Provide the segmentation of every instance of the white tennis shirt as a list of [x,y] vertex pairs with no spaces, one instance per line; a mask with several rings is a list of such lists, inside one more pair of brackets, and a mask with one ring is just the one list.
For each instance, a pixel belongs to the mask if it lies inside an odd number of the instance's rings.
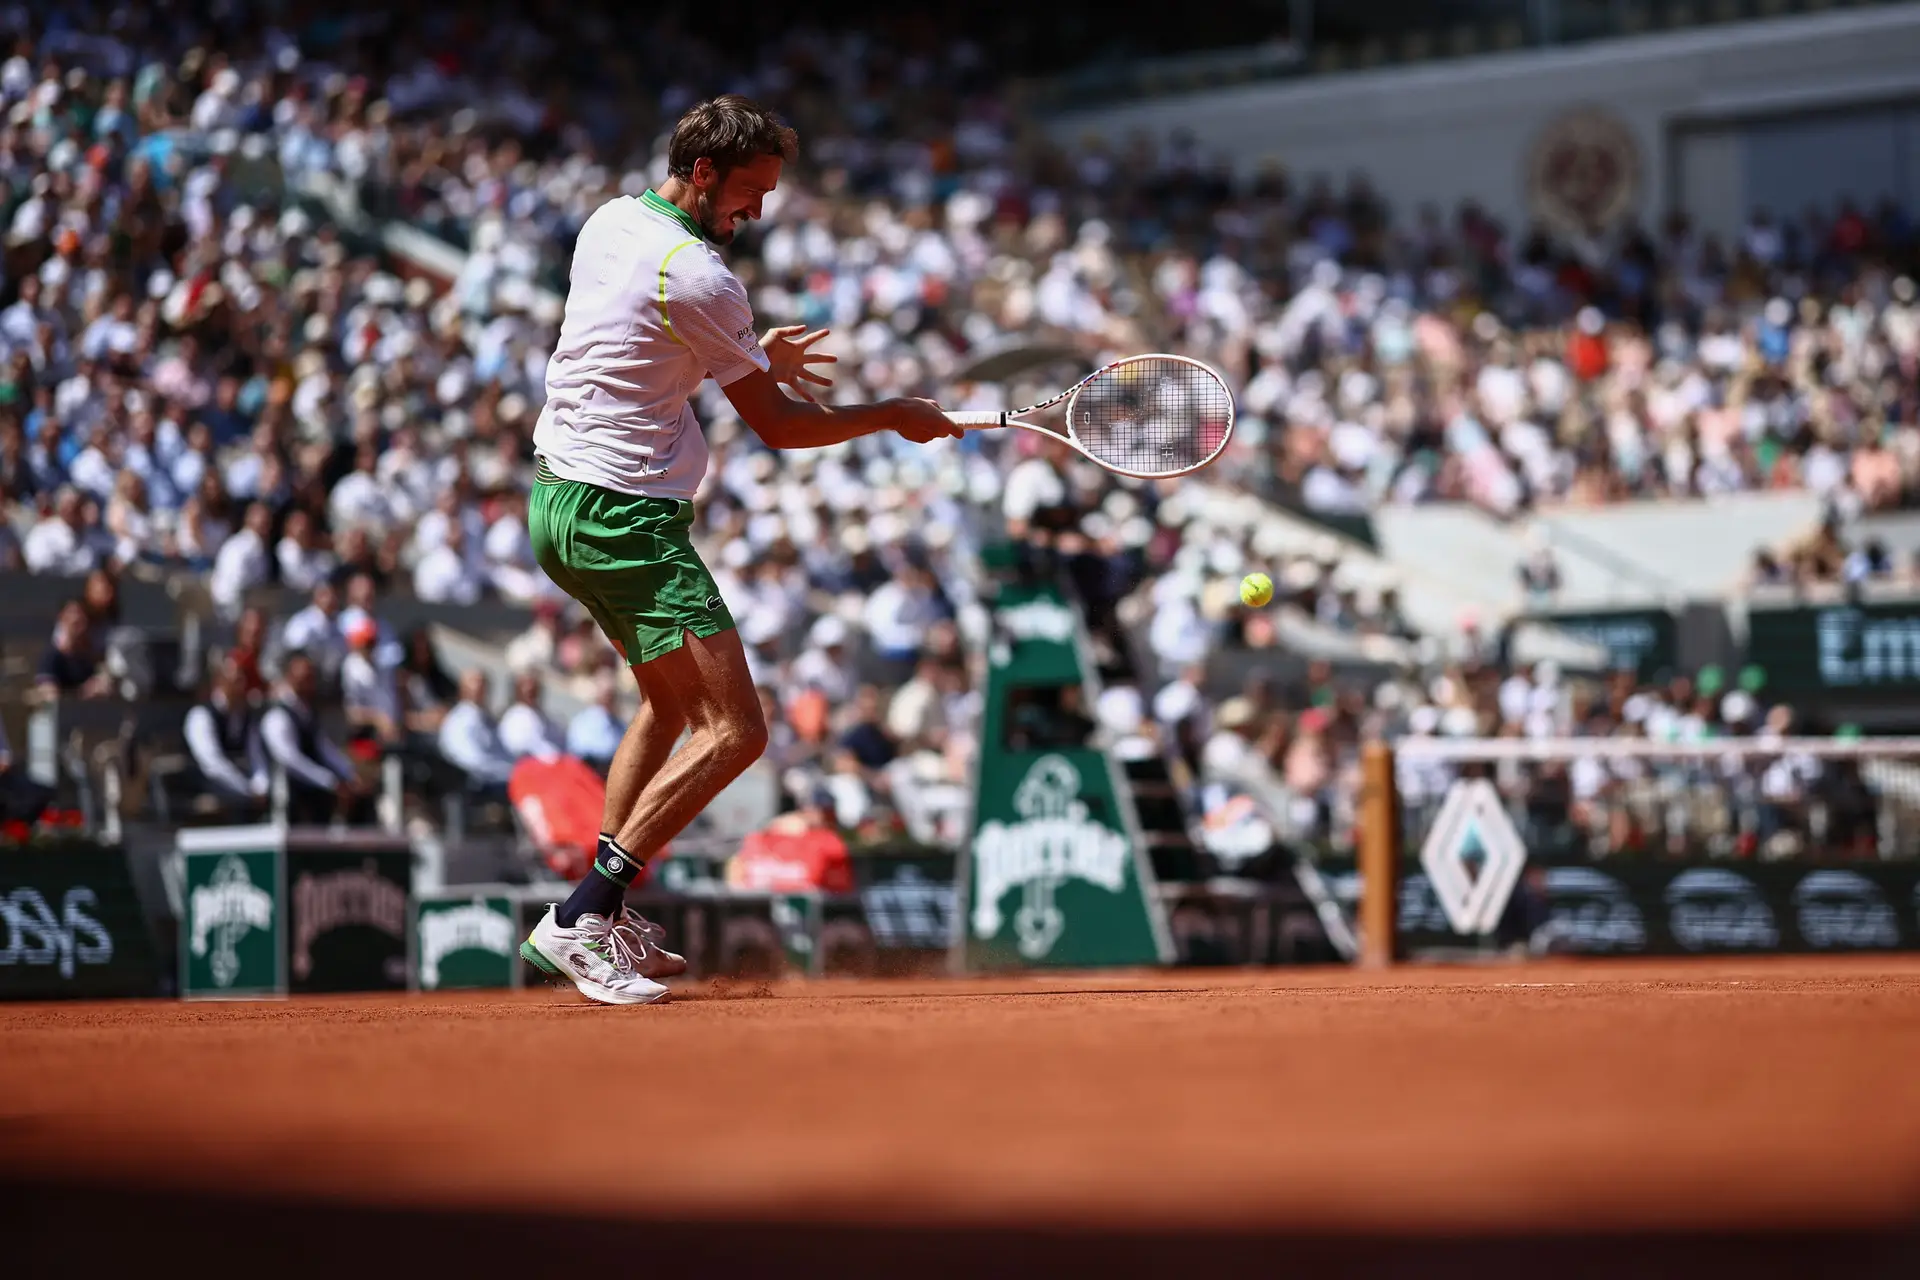
[[756,334],[746,291],[688,215],[649,190],[643,197],[619,197],[604,204],[589,217],[578,236],[561,331],[546,374],[546,400],[533,435],[536,452],[556,475],[628,494],[691,500],[707,469],[708,449],[688,399],[708,375],[723,387],[756,369],[770,368]]

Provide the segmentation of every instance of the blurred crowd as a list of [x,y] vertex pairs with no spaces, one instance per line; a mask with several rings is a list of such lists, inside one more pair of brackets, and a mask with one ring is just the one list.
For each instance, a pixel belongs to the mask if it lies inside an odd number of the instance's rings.
[[[1243,691],[1213,706],[1201,695],[1199,669],[1167,684],[1151,702],[1146,733],[1185,754],[1202,783],[1206,829],[1229,851],[1235,826],[1263,823],[1297,847],[1352,850],[1361,788],[1361,747],[1372,738],[1408,743],[1488,738],[1693,745],[1724,739],[1749,739],[1760,746],[1813,732],[1788,704],[1767,698],[1765,672],[1751,667],[1730,674],[1717,666],[1647,681],[1626,670],[1599,677],[1566,673],[1550,661],[1508,667],[1478,655],[1437,668],[1356,679],[1323,662],[1309,664],[1299,681],[1252,677]],[[1747,854],[1782,832],[1805,834],[1806,803],[1825,786],[1858,783],[1858,772],[1802,754],[1709,757],[1688,763],[1575,751],[1560,759],[1503,763],[1490,770],[1538,847],[1587,838],[1604,851],[1656,850],[1664,836],[1691,842],[1673,849],[1694,848],[1708,832],[1693,808],[1750,801],[1762,818],[1743,831],[1713,831],[1747,841]],[[1440,762],[1403,749],[1396,758],[1398,792],[1417,838],[1456,778],[1487,766]],[[1110,724],[1143,732],[1132,708],[1110,707]],[[1858,729],[1841,725],[1836,739],[1856,738]],[[1265,848],[1256,841],[1237,845],[1248,854]],[[1249,809],[1240,796],[1262,802]]]
[[[967,376],[970,362],[1018,343],[1052,344],[1084,361],[1131,350],[1186,351],[1223,369],[1241,401],[1236,441],[1207,482],[1341,515],[1383,502],[1469,499],[1501,513],[1540,503],[1805,486],[1844,511],[1903,503],[1920,466],[1920,311],[1911,281],[1915,230],[1898,211],[1823,210],[1777,223],[1762,214],[1730,245],[1674,223],[1594,241],[1511,234],[1473,209],[1389,211],[1363,181],[1298,183],[1275,167],[1240,176],[1183,137],[1059,148],[1037,135],[957,19],[901,18],[875,33],[786,30],[756,58],[731,58],[668,22],[588,5],[390,13],[344,4],[16,5],[0,14],[0,168],[8,199],[0,328],[0,559],[42,573],[195,571],[229,622],[266,586],[289,588],[312,601],[298,616],[262,619],[270,653],[309,650],[369,730],[400,736],[415,695],[484,712],[457,720],[472,775],[568,739],[568,727],[505,735],[504,690],[462,690],[407,668],[417,644],[385,632],[379,601],[398,593],[455,608],[502,600],[535,613],[508,660],[581,703],[601,708],[600,739],[628,710],[610,647],[534,568],[523,519],[530,452],[573,234],[597,204],[663,178],[665,127],[696,98],[720,89],[765,96],[800,127],[804,157],[730,255],[762,323],[832,327],[841,401],[927,393],[954,409],[1002,409],[1055,389],[1059,365],[997,382]],[[962,643],[985,625],[974,596],[978,547],[1002,528],[1061,557],[1079,586],[1105,657],[1124,649],[1122,600],[1151,602],[1144,663],[1112,723],[1197,733],[1156,710],[1219,645],[1274,646],[1273,624],[1210,586],[1256,564],[1271,566],[1283,600],[1334,632],[1413,639],[1390,583],[1357,581],[1332,553],[1282,559],[1259,540],[1189,539],[1198,503],[1187,486],[1122,483],[1020,432],[922,449],[878,438],[790,457],[764,451],[710,384],[696,406],[714,449],[695,534],[733,607],[774,724],[770,762],[790,802],[829,806],[849,829],[901,820],[921,834],[953,833],[977,716]],[[1245,739],[1305,797],[1337,795],[1363,724],[1394,731],[1496,709],[1449,675],[1458,696],[1394,690],[1218,713],[1200,743]],[[320,196],[339,191],[374,217],[405,219],[470,251],[451,287],[399,271],[336,226]]]

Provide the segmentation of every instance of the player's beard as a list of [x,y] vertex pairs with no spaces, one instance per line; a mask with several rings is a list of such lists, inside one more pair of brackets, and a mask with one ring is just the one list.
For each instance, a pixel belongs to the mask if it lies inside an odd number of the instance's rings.
[[723,245],[729,244],[736,235],[731,218],[723,219],[717,215],[712,199],[702,191],[696,194],[696,218],[704,233],[711,242]]

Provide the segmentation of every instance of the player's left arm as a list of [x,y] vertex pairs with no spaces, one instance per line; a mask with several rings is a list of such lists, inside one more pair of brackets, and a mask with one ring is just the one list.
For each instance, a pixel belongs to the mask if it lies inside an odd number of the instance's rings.
[[727,395],[749,428],[772,448],[817,448],[890,429],[918,442],[963,434],[929,401],[900,398],[873,405],[818,405],[801,387],[801,399],[787,394],[770,352],[777,352],[789,371],[829,359],[809,353],[813,340],[795,343],[789,329],[772,329],[767,347],[757,336],[744,286],[718,262],[685,254],[675,261],[667,282],[667,316],[674,338],[687,346]]
[[769,330],[759,341],[770,362],[770,372],[775,381],[790,388],[804,399],[815,402],[814,385],[823,388],[832,386],[832,378],[813,370],[810,365],[837,363],[837,356],[811,349],[831,333],[826,329],[808,332],[804,325],[787,325]]

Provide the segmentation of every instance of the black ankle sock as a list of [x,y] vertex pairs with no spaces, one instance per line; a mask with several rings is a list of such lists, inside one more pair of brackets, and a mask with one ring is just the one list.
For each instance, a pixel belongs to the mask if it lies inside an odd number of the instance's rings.
[[597,855],[592,868],[557,911],[556,922],[562,928],[573,928],[581,915],[591,913],[611,918],[619,911],[626,890],[640,870],[642,863],[624,850],[612,836],[602,833],[599,837]]

